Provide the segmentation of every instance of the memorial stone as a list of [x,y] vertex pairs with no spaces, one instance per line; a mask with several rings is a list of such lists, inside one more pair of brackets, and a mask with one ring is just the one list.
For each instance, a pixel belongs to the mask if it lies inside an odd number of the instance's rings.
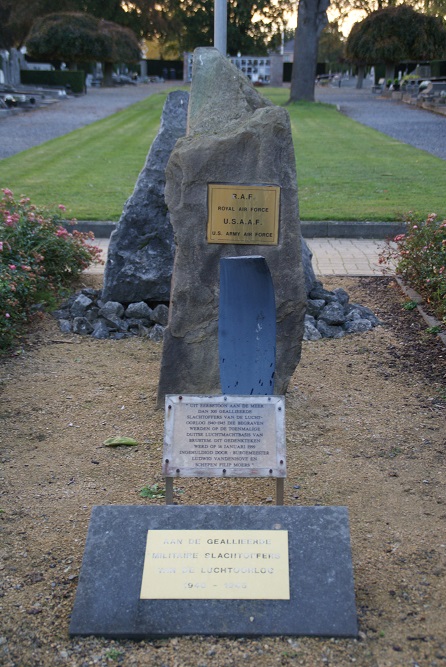
[[[219,261],[222,256],[260,255],[266,258],[272,276],[276,298],[277,320],[277,344],[275,394],[283,394],[300,357],[306,299],[305,281],[303,273],[294,152],[288,113],[261,97],[243,74],[231,65],[215,48],[200,48],[195,51],[187,135],[176,143],[167,166],[165,194],[176,243],[168,326],[165,333],[162,363],[158,393],[159,406],[163,406],[165,394],[215,394],[220,392],[217,328],[218,322]],[[255,226],[260,218],[250,200],[250,186],[279,189],[278,244],[254,240]],[[209,189],[220,184],[235,187],[233,194],[228,187],[228,215],[222,219],[220,228],[223,242],[208,242],[208,217],[217,210],[209,210]],[[276,223],[273,215],[265,224]],[[251,241],[244,240],[251,233]]]
[[298,635],[344,637],[356,637],[358,633],[353,580],[348,514],[346,507],[289,507],[207,506],[181,507],[106,506],[93,508],[70,628],[70,636],[100,636],[122,639],[157,638],[180,635],[258,636]]

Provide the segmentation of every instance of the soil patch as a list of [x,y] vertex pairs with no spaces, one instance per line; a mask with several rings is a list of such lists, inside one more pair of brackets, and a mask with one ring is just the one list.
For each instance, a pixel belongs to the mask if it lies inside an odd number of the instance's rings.
[[[161,473],[163,413],[155,409],[161,345],[148,340],[99,341],[60,333],[56,322],[47,316],[29,336],[20,355],[0,362],[1,531],[0,550],[0,662],[10,667],[111,665],[164,667],[251,665],[357,665],[379,667],[406,665],[446,665],[446,629],[444,619],[446,580],[446,500],[444,470],[446,427],[446,351],[439,338],[426,333],[426,325],[417,312],[402,309],[405,298],[391,278],[325,278],[325,288],[344,287],[353,301],[372,308],[384,324],[364,334],[304,344],[302,360],[290,384],[286,410],[288,476],[285,485],[285,505],[345,505],[349,508],[357,606],[360,624],[360,640],[288,637],[247,639],[189,637],[155,641],[110,641],[99,638],[69,639],[68,628],[92,505],[163,503],[163,499],[142,499],[138,493],[144,485],[164,485]],[[273,502],[275,487],[270,480],[190,480],[180,480],[176,501],[180,504],[260,505]],[[138,447],[104,448],[104,439],[117,435],[133,437],[141,443]],[[92,287],[101,277],[85,276],[85,283]]]

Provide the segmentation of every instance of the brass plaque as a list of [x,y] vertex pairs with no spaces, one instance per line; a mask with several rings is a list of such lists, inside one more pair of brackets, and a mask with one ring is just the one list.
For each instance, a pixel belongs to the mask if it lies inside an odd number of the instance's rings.
[[290,600],[288,541],[288,531],[284,530],[148,530],[140,599],[241,599]]
[[208,184],[208,216],[207,239],[208,243],[235,244],[278,245],[280,198],[280,186],[274,185],[254,185]]
[[280,396],[236,396],[230,395],[214,396],[166,395],[163,459],[163,474],[167,477],[185,476],[210,477],[218,476],[237,477],[286,477],[285,408],[284,398]]

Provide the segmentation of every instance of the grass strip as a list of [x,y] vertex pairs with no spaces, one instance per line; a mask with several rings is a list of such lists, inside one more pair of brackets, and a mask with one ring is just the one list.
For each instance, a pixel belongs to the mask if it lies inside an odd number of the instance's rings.
[[[294,142],[299,191],[300,214],[303,220],[329,220],[386,221],[401,220],[410,212],[421,219],[433,211],[446,219],[446,161],[414,148],[354,121],[341,114],[331,105],[316,103],[287,104]],[[17,196],[24,194],[37,204],[66,204],[68,214],[83,220],[118,220],[127,197],[131,194],[157,130],[166,93],[158,93],[105,119],[4,160],[0,162],[0,186],[10,188]],[[278,105],[285,105],[289,94],[286,89],[265,89],[261,92]]]
[[156,135],[166,94],[159,92],[113,115],[38,146],[22,152],[0,162],[0,186],[10,188],[17,197],[23,194],[31,198],[32,202],[41,205],[56,205],[62,202],[67,208],[67,215],[83,220],[119,220],[125,201],[132,192],[152,142]]

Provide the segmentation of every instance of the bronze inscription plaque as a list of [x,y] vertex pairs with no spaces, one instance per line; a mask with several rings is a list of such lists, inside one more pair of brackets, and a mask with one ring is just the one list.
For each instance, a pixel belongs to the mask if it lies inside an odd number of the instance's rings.
[[274,185],[239,185],[209,183],[208,188],[208,215],[207,238],[208,243],[235,244],[278,245],[280,200],[280,186]]
[[235,599],[290,600],[288,537],[288,530],[148,530],[140,599]]

